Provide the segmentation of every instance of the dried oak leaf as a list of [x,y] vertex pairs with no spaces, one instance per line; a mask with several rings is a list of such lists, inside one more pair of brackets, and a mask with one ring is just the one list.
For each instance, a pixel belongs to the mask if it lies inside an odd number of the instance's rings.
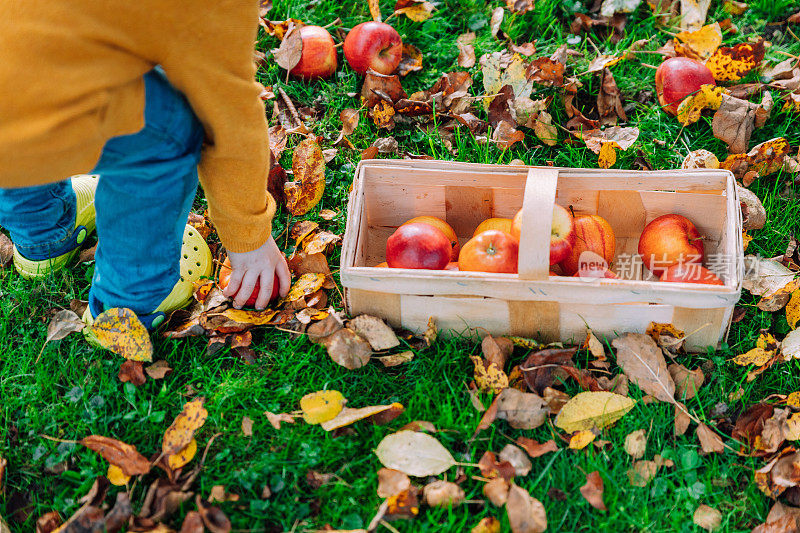
[[737,81],[743,77],[760,64],[764,57],[765,49],[763,38],[755,42],[740,43],[732,47],[721,47],[706,61],[706,65],[712,73],[712,74],[717,81]]
[[314,138],[306,138],[295,149],[293,156],[292,165],[295,181],[285,183],[284,188],[287,201],[287,207],[294,216],[304,215],[317,205],[321,199],[325,189],[325,164],[321,148]]

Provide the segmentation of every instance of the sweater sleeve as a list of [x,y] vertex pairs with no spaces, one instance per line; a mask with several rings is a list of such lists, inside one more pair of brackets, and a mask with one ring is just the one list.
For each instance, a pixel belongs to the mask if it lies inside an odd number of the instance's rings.
[[185,95],[205,129],[205,139],[199,169],[199,177],[208,201],[210,217],[217,229],[223,244],[229,251],[246,252],[258,248],[270,238],[272,218],[275,212],[275,203],[266,190],[269,165],[268,130],[259,87],[255,81],[254,46],[258,25],[257,1],[249,0],[212,0],[198,2],[192,11],[191,24],[184,20],[183,31],[169,39],[169,48],[161,63],[171,83]]

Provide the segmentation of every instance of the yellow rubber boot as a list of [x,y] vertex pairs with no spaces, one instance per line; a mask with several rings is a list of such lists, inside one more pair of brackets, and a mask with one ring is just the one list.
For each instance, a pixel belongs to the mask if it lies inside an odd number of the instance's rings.
[[95,231],[96,223],[94,200],[99,177],[95,175],[83,175],[71,177],[71,184],[77,198],[77,208],[75,228],[83,227],[74,237],[75,248],[56,257],[43,260],[30,260],[24,257],[14,248],[13,260],[15,269],[24,277],[30,279],[42,278],[68,264],[80,249],[80,245],[84,242],[89,235]]

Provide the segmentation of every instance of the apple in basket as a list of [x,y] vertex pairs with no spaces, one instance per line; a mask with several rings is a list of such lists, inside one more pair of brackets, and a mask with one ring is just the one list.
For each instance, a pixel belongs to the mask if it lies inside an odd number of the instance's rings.
[[477,271],[499,273],[518,273],[518,255],[519,251],[517,239],[508,233],[497,230],[487,230],[470,239],[462,248],[459,257],[458,266],[461,271]]
[[391,26],[382,22],[369,21],[359,24],[350,31],[345,38],[343,48],[345,57],[353,70],[363,76],[370,69],[382,74],[391,74],[397,69],[402,57],[402,40],[398,32]]
[[668,214],[658,217],[646,225],[639,238],[638,251],[646,267],[656,276],[660,276],[670,267],[679,263],[702,263],[704,253],[703,238],[692,222],[684,216],[676,214]]
[[502,231],[511,234],[513,223],[512,219],[504,218],[490,218],[481,222],[477,227],[473,233],[473,237],[485,231],[492,229]]
[[298,30],[302,41],[302,50],[300,60],[290,73],[294,76],[307,80],[330,77],[337,69],[337,55],[334,41],[327,30],[319,26],[303,26]]
[[680,263],[667,268],[660,277],[660,281],[667,282],[691,283],[717,285],[724,285],[723,281],[713,273],[701,265],[696,263]]
[[[611,264],[615,256],[616,241],[614,232],[608,221],[597,215],[585,215],[575,217],[574,221],[576,238],[574,245],[567,258],[559,263],[566,275],[574,275],[582,269],[581,259],[591,255],[584,252],[592,252],[597,255],[606,268]],[[593,268],[594,265],[587,265]]]
[[[568,257],[575,244],[576,238],[574,219],[571,213],[565,208],[555,203],[553,210],[553,215],[551,227],[550,256],[550,264],[553,265],[559,263]],[[512,235],[518,240],[520,239],[522,224],[522,209],[514,216],[512,227]]]
[[[218,287],[223,290],[228,286],[232,272],[232,268],[229,259],[227,256],[222,265],[220,270]],[[251,295],[245,303],[245,307],[253,307],[255,306],[260,288],[260,282],[257,280],[255,286]],[[280,286],[280,281],[276,274],[273,281],[272,292],[270,297],[270,301],[274,300],[279,296]]]
[[403,225],[415,223],[423,223],[428,224],[442,231],[449,240],[450,241],[452,250],[451,255],[451,261],[457,261],[460,249],[460,245],[455,231],[448,223],[441,219],[433,216],[418,216],[407,221]]
[[452,247],[451,242],[441,230],[429,224],[416,222],[402,225],[388,238],[386,246],[386,259],[389,268],[425,269],[444,270],[451,261]]

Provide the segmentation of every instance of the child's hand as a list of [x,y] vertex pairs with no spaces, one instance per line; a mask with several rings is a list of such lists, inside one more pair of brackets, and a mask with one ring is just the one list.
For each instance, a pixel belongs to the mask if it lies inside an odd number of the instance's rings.
[[228,254],[232,269],[230,280],[223,292],[224,297],[234,297],[234,307],[238,309],[243,307],[255,288],[256,282],[260,283],[260,288],[255,306],[259,310],[266,308],[272,293],[273,283],[276,275],[280,283],[280,295],[284,296],[289,292],[291,277],[285,257],[271,236],[266,243],[257,249],[250,252],[242,253],[229,252]]

